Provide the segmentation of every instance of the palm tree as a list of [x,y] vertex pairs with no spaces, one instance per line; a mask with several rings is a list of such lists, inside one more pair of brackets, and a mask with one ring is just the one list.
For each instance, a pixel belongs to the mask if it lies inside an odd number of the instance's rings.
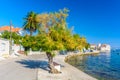
[[24,28],[22,29],[29,31],[30,32],[30,36],[32,36],[32,33],[36,31],[38,27],[38,21],[37,23],[36,18],[37,14],[34,12],[32,11],[27,14],[26,18],[24,18],[25,20],[24,24]]

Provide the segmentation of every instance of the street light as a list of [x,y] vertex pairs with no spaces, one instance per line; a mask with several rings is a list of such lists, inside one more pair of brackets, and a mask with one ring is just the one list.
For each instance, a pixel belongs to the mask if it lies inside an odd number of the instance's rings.
[[12,22],[10,20],[10,34],[9,47],[9,55],[13,54],[12,53],[12,31],[11,33],[12,29]]

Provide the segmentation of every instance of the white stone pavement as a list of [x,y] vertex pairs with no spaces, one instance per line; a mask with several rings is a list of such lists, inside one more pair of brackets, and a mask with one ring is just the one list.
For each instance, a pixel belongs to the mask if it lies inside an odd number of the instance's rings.
[[12,58],[0,61],[0,80],[37,80],[37,74],[38,72],[36,68],[37,68],[39,64],[39,60],[40,62],[42,58],[45,58],[44,55],[32,55],[30,56],[24,56],[16,58]]
[[64,60],[65,56],[60,55],[55,57],[54,61],[55,61],[61,64],[62,67],[61,68],[62,73],[60,74],[51,74],[48,72],[47,63],[47,58],[45,54],[40,54],[42,55],[37,54],[35,55],[24,56],[16,58],[12,58],[0,61],[0,80],[98,80],[88,75],[72,66],[64,62]]
[[67,63],[64,62],[64,60],[65,56],[63,55],[59,55],[55,57],[54,61],[55,61],[60,64],[61,64],[62,67],[61,68],[62,73],[58,74],[52,74],[48,73],[48,71],[47,70],[39,69],[38,74],[38,80],[98,80],[94,78],[83,72],[72,66]]

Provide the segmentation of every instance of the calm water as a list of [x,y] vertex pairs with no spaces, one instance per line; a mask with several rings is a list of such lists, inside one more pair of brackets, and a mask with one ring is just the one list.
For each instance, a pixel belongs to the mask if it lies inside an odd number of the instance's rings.
[[87,55],[75,57],[72,58],[67,62],[74,66],[88,74],[100,80],[120,80],[120,50],[116,50],[118,51],[112,51],[108,53],[102,53],[95,55]]

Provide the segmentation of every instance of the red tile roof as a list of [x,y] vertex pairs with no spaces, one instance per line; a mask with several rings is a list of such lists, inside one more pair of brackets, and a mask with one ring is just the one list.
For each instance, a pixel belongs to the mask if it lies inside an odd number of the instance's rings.
[[106,47],[107,45],[106,44],[102,44],[101,47]]
[[[2,26],[4,27],[0,27],[0,31],[10,31],[10,26]],[[19,28],[17,28],[11,27],[11,31],[13,32],[17,32],[21,29]]]

